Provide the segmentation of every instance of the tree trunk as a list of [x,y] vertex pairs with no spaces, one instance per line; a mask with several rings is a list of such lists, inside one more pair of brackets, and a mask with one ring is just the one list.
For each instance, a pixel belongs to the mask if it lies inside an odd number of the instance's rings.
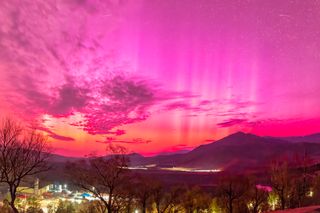
[[14,213],[19,213],[18,209],[15,207],[14,201],[12,202],[11,200],[10,205]]
[[302,196],[300,195],[298,195],[298,206],[300,209],[302,201]]
[[109,196],[107,208],[108,209],[108,213],[112,213],[112,203],[113,189],[110,187],[111,188],[109,192]]
[[233,213],[233,206],[231,198],[229,201],[229,205],[228,203],[229,207],[229,213]]
[[131,211],[132,201],[130,197],[127,205],[127,213],[131,213]]
[[15,207],[16,193],[16,188],[14,186],[10,186],[10,194],[11,200],[9,204],[12,209],[14,213],[19,213],[18,209]]
[[146,213],[146,201],[143,201],[143,206],[142,213]]
[[157,202],[156,205],[157,213],[160,213],[160,203]]
[[192,213],[192,207],[189,207],[188,209],[188,213]]
[[108,213],[112,213],[112,209],[110,205],[107,206]]
[[285,208],[285,200],[284,196],[285,195],[281,196],[280,201],[281,199],[281,210],[284,210]]
[[18,209],[16,208],[14,204],[10,204],[11,207],[14,213],[19,213]]

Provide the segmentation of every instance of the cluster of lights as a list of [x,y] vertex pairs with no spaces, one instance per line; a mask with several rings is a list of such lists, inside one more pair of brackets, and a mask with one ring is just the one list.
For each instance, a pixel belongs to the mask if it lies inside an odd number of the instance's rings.
[[221,170],[219,169],[198,169],[194,168],[180,167],[161,167],[157,168],[156,165],[148,165],[144,166],[128,167],[127,168],[127,169],[132,170],[141,170],[156,169],[170,171],[186,172],[190,172],[207,173],[212,173],[221,172]]
[[202,169],[189,168],[183,167],[172,167],[168,168],[161,168],[161,170],[175,171],[186,172],[193,172],[208,173],[212,173],[221,172],[221,170],[219,169],[206,169],[208,170]]

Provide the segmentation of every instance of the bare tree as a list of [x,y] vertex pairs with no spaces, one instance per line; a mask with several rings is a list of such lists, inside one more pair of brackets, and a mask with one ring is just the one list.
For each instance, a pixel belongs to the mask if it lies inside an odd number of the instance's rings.
[[102,207],[102,212],[107,212],[109,213],[116,212],[119,206],[119,201],[124,198],[121,197],[124,184],[128,181],[128,160],[125,154],[126,152],[124,148],[119,146],[109,146],[108,149],[110,155],[101,157],[93,156],[75,163],[70,163],[66,168],[72,182],[75,186],[79,187],[84,190],[90,192],[99,199]]
[[[185,195],[188,189],[187,188],[185,185],[174,185],[176,186],[171,186],[169,190],[167,192],[166,198],[163,199],[165,200],[160,201],[159,204],[156,204],[156,206],[159,205],[160,207],[161,205],[163,206],[159,208],[161,212],[161,208],[166,211],[162,211],[164,212],[170,212],[168,213],[174,212],[176,213],[181,212],[185,212],[184,206],[185,200]],[[155,200],[154,202],[156,203],[157,201]],[[165,206],[170,205],[167,207]]]
[[308,156],[306,152],[302,155],[296,154],[293,161],[295,169],[295,175],[292,175],[293,183],[293,193],[292,198],[296,202],[292,202],[291,207],[301,207],[306,199],[307,194],[310,189],[314,178],[314,174],[309,170],[310,166],[314,163],[313,159]]
[[218,195],[219,201],[223,207],[227,210],[228,213],[233,213],[235,209],[234,206],[235,206],[235,202],[238,202],[243,198],[249,187],[249,181],[247,178],[240,176],[230,176],[232,175],[222,178],[218,185]]
[[15,205],[17,189],[27,178],[49,170],[48,161],[51,149],[49,147],[46,142],[46,138],[33,130],[30,130],[19,125],[15,122],[9,119],[7,119],[2,122],[0,129],[0,182],[5,184],[8,186],[10,195],[10,200],[9,204],[14,212],[19,212]]
[[136,184],[140,187],[135,189],[135,196],[137,200],[138,205],[141,207],[142,211],[142,213],[146,213],[149,206],[150,206],[153,192],[154,190],[154,181],[149,178],[150,177],[142,176],[140,176],[136,177]]
[[157,180],[154,184],[152,195],[153,195],[153,200],[155,204],[157,213],[164,213],[170,211],[170,210],[174,204],[174,200],[176,199],[177,195],[177,190],[175,189],[166,189],[166,188],[162,182],[158,181]]
[[276,160],[272,162],[271,169],[271,180],[272,186],[275,192],[278,196],[280,200],[280,206],[283,211],[285,209],[287,204],[288,204],[288,200],[290,197],[291,192],[292,188],[291,181],[291,175],[289,169],[288,160],[284,159],[282,160]]
[[137,204],[136,203],[135,195],[136,185],[133,184],[132,181],[126,181],[128,182],[124,183],[123,189],[121,194],[121,198],[120,201],[123,201],[119,204],[122,206],[121,212],[132,213],[134,209],[135,209]]
[[207,194],[202,191],[199,187],[195,186],[191,188],[190,188],[184,192],[182,203],[182,205],[184,208],[184,212],[191,213],[196,212],[196,213],[205,211],[206,210],[209,208],[211,200]]
[[248,198],[248,205],[250,212],[255,213],[261,212],[265,209],[263,209],[264,205],[266,205],[268,197],[268,191],[265,190],[257,187],[256,184],[251,184],[251,186],[247,196]]

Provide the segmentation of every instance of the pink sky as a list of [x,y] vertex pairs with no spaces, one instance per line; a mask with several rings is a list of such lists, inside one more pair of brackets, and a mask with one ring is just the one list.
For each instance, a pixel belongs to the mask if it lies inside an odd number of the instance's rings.
[[291,135],[302,135],[320,132],[320,2],[311,0],[298,1],[258,0],[192,0],[108,0],[104,1],[92,0],[23,0],[0,1],[0,116],[16,117],[30,125],[35,126],[49,136],[50,142],[59,154],[79,156],[95,151],[101,153],[109,143],[124,145],[130,150],[146,155],[191,148],[225,136],[236,131],[244,131],[262,135],[286,136]]

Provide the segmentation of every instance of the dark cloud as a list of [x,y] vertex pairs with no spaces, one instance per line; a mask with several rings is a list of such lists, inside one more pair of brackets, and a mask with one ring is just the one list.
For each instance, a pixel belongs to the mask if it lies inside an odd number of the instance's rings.
[[200,115],[211,116],[219,116],[227,118],[232,117],[242,118],[251,117],[247,112],[250,107],[253,107],[260,103],[249,101],[238,101],[233,99],[207,100],[201,100],[201,97],[197,96],[193,96],[189,97],[180,98],[176,97],[166,103],[164,107],[165,110],[180,110],[188,112],[187,117],[196,117]]
[[171,146],[167,149],[163,151],[166,153],[180,153],[178,152],[184,153],[189,151],[193,149],[195,147],[184,144],[178,144],[176,145]]
[[174,149],[188,149],[193,148],[185,144],[178,144],[171,147]]
[[63,136],[55,133],[51,130],[49,128],[43,127],[38,127],[35,129],[42,131],[47,132],[49,137],[53,138],[54,139],[64,141],[73,141],[76,139],[69,137]]
[[209,143],[217,141],[214,139],[207,139],[205,140],[204,141]]
[[114,131],[110,131],[106,133],[109,134],[119,136],[123,135],[127,132],[125,130],[117,129]]
[[31,112],[35,114],[38,113],[44,113],[52,115],[54,117],[65,117],[69,115],[73,114],[73,112],[80,111],[86,106],[88,101],[90,101],[90,97],[88,95],[89,90],[87,89],[76,86],[74,83],[70,82],[65,83],[60,87],[55,89],[57,94],[53,93],[46,93],[39,88],[37,81],[33,79],[28,76],[25,76],[20,78],[17,82],[20,83],[16,90],[24,96],[20,98],[25,99],[25,103],[20,105],[26,106],[25,111]]
[[142,107],[148,105],[154,101],[155,96],[154,91],[153,92],[147,82],[142,80],[126,79],[123,77],[117,76],[111,80],[106,82],[103,88],[102,94],[108,97],[113,105],[128,106],[125,108],[136,108],[137,106]]
[[49,134],[49,138],[50,137],[57,140],[66,141],[74,141],[75,139],[71,137],[68,137],[56,134]]
[[134,138],[130,140],[118,140],[115,138],[111,137],[107,137],[105,141],[95,141],[98,143],[110,144],[114,143],[131,144],[147,144],[152,142],[151,140],[147,140],[140,138]]
[[87,104],[90,99],[91,98],[87,95],[89,90],[75,86],[73,83],[68,83],[64,85],[58,90],[59,92],[58,97],[53,102],[48,111],[51,115],[58,116],[60,116],[72,114],[72,111],[81,111]]
[[190,107],[191,106],[187,103],[183,102],[174,102],[176,103],[171,103],[166,106],[167,111],[168,110],[179,109],[189,109]]
[[241,119],[231,118],[233,119],[226,120],[217,124],[220,127],[229,127],[245,123],[247,122],[247,119]]
[[147,83],[146,81],[116,76],[116,77],[106,81],[104,81],[99,91],[98,98],[86,106],[85,115],[86,120],[84,129],[91,134],[109,134],[113,128],[127,124],[142,121],[149,117],[151,108],[160,100],[156,95],[157,91],[155,87]]
[[188,98],[190,97],[177,97],[172,99],[183,99],[177,101],[171,102],[165,105],[164,109],[167,110],[180,110],[187,111],[192,114],[188,116],[196,116],[202,113],[210,111],[213,109],[212,104],[214,102],[207,100],[201,100],[200,102],[193,104],[190,103],[195,101],[191,99],[194,97]]

